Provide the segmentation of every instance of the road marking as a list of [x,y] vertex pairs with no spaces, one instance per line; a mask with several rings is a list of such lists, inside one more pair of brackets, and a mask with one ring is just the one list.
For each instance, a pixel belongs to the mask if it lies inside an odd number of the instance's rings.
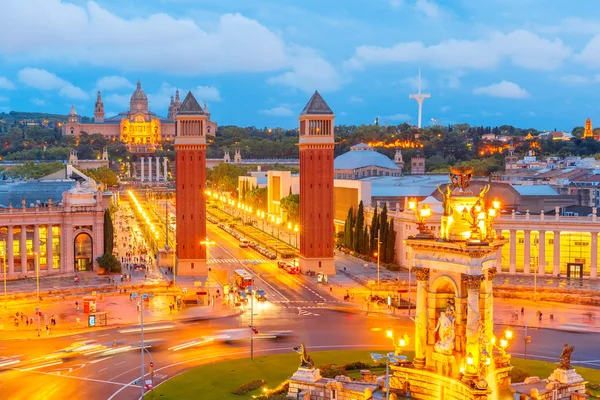
[[298,315],[305,316],[320,316],[320,314],[313,313],[299,308],[298,311]]
[[[47,375],[58,376],[62,377],[63,378],[67,378],[88,381],[102,383],[106,383],[125,387],[126,386],[134,386],[139,387],[139,385],[127,384],[120,383],[116,382],[110,382],[110,381],[94,379],[90,378],[80,377],[68,375],[62,375],[51,372],[33,371],[29,371],[30,373]],[[135,368],[138,369],[139,367]]]
[[[93,364],[103,361],[107,360],[113,357],[114,356],[108,356],[110,357],[106,357],[95,360],[89,362],[89,364]],[[84,365],[85,367],[85,364],[81,367],[82,369]]]
[[101,334],[103,335],[98,335],[98,337],[103,337],[111,335],[109,334]]
[[50,366],[62,364],[64,362],[62,361],[58,361],[56,362],[50,363],[36,366],[28,368],[23,369],[19,369],[20,372],[32,371],[33,370]]
[[127,361],[122,361],[124,362],[116,363],[115,366],[117,366],[127,363]]
[[110,368],[108,367],[105,368],[101,369],[98,371],[100,372],[104,371]]

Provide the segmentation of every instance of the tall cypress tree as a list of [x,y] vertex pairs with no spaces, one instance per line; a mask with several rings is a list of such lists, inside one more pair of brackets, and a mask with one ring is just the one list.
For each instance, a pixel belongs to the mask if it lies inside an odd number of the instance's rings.
[[379,222],[378,209],[377,204],[374,210],[372,219],[371,223],[370,236],[369,250],[371,253],[375,251],[377,251],[377,235],[379,228]]
[[344,247],[351,250],[353,249],[354,242],[353,241],[353,226],[354,222],[353,213],[353,208],[351,207],[350,206],[344,227]]
[[112,254],[114,245],[114,229],[111,215],[109,209],[106,209],[104,215],[104,254]]
[[394,218],[390,218],[387,234],[386,252],[387,260],[386,262],[391,263],[395,262],[395,256],[396,252],[395,248],[396,240],[396,233],[394,229]]
[[363,248],[361,252],[361,254],[368,255],[369,253],[370,242],[369,237],[369,233],[368,229],[365,228],[363,231],[364,238],[363,239]]
[[353,249],[361,254],[364,250],[364,236],[363,232],[364,228],[364,208],[362,200],[359,204],[356,218],[354,222],[354,233],[353,238],[354,244]]
[[387,204],[385,201],[379,218],[380,223],[379,224],[379,230],[380,252],[381,252],[380,257],[381,260],[387,260],[387,249],[386,249],[388,230]]

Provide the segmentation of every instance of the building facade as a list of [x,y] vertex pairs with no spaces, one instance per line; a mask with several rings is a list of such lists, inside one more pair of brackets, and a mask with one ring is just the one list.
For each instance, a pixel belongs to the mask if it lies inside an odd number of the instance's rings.
[[[126,144],[132,153],[150,153],[155,151],[160,143],[167,141],[173,141],[175,137],[175,117],[181,108],[182,104],[177,90],[174,99],[172,96],[167,118],[162,117],[149,110],[148,98],[141,86],[141,82],[138,80],[136,89],[130,99],[130,108],[114,116],[105,118],[104,107],[100,91],[98,91],[94,111],[94,123],[82,123],[73,105],[68,116],[68,120],[63,126],[63,135],[79,135],[83,132],[90,134],[101,134],[111,141],[120,141]],[[207,119],[207,134],[214,135],[218,125],[211,121],[207,106],[204,104],[203,112]]]
[[[79,271],[89,271],[98,267],[96,259],[104,253],[104,213],[110,202],[111,193],[105,193],[92,182],[81,184],[69,179],[63,180],[14,182],[0,185],[0,200],[9,202],[6,208],[0,208],[0,253],[4,259],[8,279],[15,279],[36,274],[36,262],[39,262],[40,275],[46,275]],[[55,192],[56,198],[44,198],[39,197]],[[10,201],[22,196],[21,201]],[[60,197],[57,195],[64,189]]]
[[[351,147],[349,152],[342,154],[335,158],[334,165],[336,179],[359,179],[374,176],[387,176],[398,177],[402,175],[402,168],[389,158],[383,154],[376,151],[370,146],[364,143],[360,143]],[[400,162],[404,165],[400,154]]]

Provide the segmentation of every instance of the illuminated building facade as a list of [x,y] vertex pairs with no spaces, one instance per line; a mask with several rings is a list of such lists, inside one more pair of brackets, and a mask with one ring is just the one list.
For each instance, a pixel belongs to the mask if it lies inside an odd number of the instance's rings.
[[[131,96],[129,109],[109,118],[105,118],[104,107],[100,91],[98,91],[94,111],[94,123],[81,123],[78,115],[73,105],[68,117],[68,121],[63,126],[63,135],[79,135],[83,132],[90,134],[101,134],[111,141],[120,141],[127,144],[129,150],[134,153],[153,153],[161,142],[175,140],[175,122],[174,118],[182,106],[177,89],[175,99],[171,98],[167,117],[162,117],[149,110],[148,98],[141,86],[141,82],[138,80],[136,89]],[[203,112],[206,117],[207,134],[214,135],[218,125],[210,120],[210,114],[205,103]]]
[[6,264],[7,279],[16,279],[23,276],[36,277],[36,254],[39,255],[39,275],[48,275],[92,270],[98,267],[96,259],[104,253],[104,212],[110,203],[110,193],[105,193],[91,181],[81,184],[71,179],[54,179],[45,181],[4,182],[0,186],[0,253]]
[[305,271],[309,270],[321,272],[328,274],[335,274],[334,259],[334,201],[333,197],[334,175],[334,114],[318,92],[315,92],[299,116],[300,126],[299,132],[300,172],[300,268]]
[[206,202],[205,198],[206,182],[206,153],[207,117],[193,95],[189,92],[175,118],[177,125],[175,141],[176,179],[176,219],[177,229],[176,234],[177,246],[176,253],[177,259],[176,270],[178,275],[187,276],[206,276],[208,272],[206,264],[206,237]]

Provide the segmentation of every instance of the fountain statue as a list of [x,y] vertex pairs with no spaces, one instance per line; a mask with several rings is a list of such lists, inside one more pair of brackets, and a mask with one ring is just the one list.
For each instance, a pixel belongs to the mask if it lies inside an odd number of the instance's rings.
[[304,343],[301,343],[300,346],[294,347],[294,350],[301,355],[301,360],[300,367],[302,368],[313,369],[314,367],[314,363],[311,357],[307,354],[306,349]]
[[434,350],[439,353],[448,355],[452,355],[454,349],[455,343],[455,331],[454,322],[451,316],[446,315],[446,312],[441,312],[438,321],[435,331],[437,331],[439,335],[439,340],[435,344]]
[[562,351],[559,357],[559,368],[566,370],[568,370],[572,369],[571,364],[571,356],[574,350],[574,346],[569,346],[568,344],[564,344],[563,350]]

